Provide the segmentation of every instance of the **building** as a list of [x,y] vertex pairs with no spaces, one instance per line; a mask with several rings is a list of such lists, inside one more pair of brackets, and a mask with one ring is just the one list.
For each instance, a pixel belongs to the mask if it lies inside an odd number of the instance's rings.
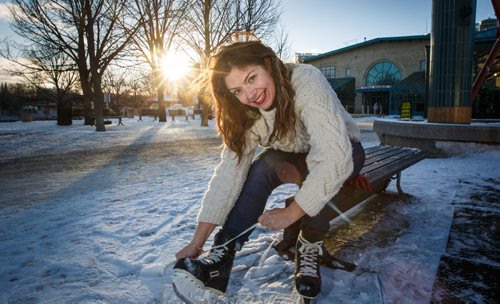
[[[321,70],[339,96],[346,109],[352,113],[373,113],[373,105],[378,104],[378,113],[393,114],[399,111],[396,104],[391,103],[393,88],[399,84],[397,92],[400,98],[412,98],[416,104],[423,104],[425,86],[422,87],[422,77],[426,64],[426,54],[425,47],[429,45],[430,35],[377,38],[305,59],[304,62],[315,66]],[[423,109],[419,105],[418,110],[423,113]],[[413,89],[410,93],[407,89]]]
[[[352,113],[373,114],[374,106],[378,113],[385,115],[401,115],[401,109],[403,105],[409,105],[411,116],[426,116],[426,80],[427,60],[430,44],[430,34],[425,35],[376,38],[318,55],[304,58],[303,62],[314,66],[321,70],[339,97],[346,110]],[[473,117],[500,117],[499,103],[495,99],[499,96],[500,88],[500,72],[500,61],[498,57],[492,69],[491,77],[484,83],[477,100],[473,105]],[[496,39],[496,27],[485,26],[475,33],[474,44],[474,72],[478,72],[488,53]],[[488,115],[481,114],[488,109]],[[485,21],[484,24],[491,24],[491,21]]]
[[478,31],[483,31],[488,30],[493,28],[496,29],[497,25],[497,20],[493,18],[487,18],[489,19],[485,19],[480,22],[479,25]]
[[320,55],[317,53],[295,53],[295,62],[302,63],[303,63],[305,59],[308,59],[315,56]]

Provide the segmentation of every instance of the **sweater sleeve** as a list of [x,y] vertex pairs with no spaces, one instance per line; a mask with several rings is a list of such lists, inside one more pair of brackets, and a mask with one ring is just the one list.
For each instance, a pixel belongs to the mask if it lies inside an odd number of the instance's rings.
[[310,138],[310,150],[306,159],[309,173],[295,197],[296,203],[310,216],[316,216],[326,204],[340,189],[353,170],[352,155],[352,148],[344,119],[343,108],[335,93],[320,72],[314,69],[309,69],[304,77],[300,80],[296,89],[296,101],[299,107],[300,117]]
[[236,153],[225,146],[221,153],[221,161],[216,168],[209,184],[208,190],[204,194],[200,211],[198,215],[198,221],[211,223],[221,225],[225,222],[240,193],[244,183],[256,149],[257,142],[252,136],[248,136],[242,158],[239,164]]

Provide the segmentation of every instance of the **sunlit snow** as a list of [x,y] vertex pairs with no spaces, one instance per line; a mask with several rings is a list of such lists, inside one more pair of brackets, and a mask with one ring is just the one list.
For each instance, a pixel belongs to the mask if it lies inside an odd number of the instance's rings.
[[[53,121],[0,123],[0,303],[179,303],[172,293],[172,265],[175,253],[190,240],[195,228],[199,204],[219,157],[220,143],[211,120],[210,127],[201,127],[199,120],[158,123],[145,116],[142,122],[132,119],[124,119],[125,126],[107,125],[107,132],[98,132],[79,121],[68,127],[59,127]],[[387,192],[374,197],[348,215],[353,224],[340,220],[333,222],[334,229],[328,244],[338,257],[359,264],[354,273],[322,268],[323,286],[318,303],[429,303],[439,262],[446,248],[453,214],[453,201],[500,177],[500,148],[471,145],[461,147],[460,154],[451,158],[425,159],[403,172],[402,187],[409,195],[399,196],[392,182]],[[294,265],[278,257],[273,249],[266,250],[279,233],[258,226],[251,239],[237,256],[225,301],[232,303],[295,303],[298,297],[293,284]],[[294,185],[284,185],[275,190],[269,201],[268,208],[279,206],[297,189]],[[359,119],[365,148],[379,143],[371,129],[372,119]]]

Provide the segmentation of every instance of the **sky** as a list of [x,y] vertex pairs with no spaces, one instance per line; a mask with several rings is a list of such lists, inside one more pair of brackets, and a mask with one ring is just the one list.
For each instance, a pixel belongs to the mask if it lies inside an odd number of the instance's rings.
[[[368,40],[380,37],[387,37],[425,34],[431,31],[432,0],[380,0],[376,1],[368,0],[310,0],[306,1],[298,0],[281,0],[284,11],[280,22],[289,34],[291,53],[302,52],[322,53],[327,52],[350,45],[361,42],[366,38]],[[494,11],[490,0],[477,0],[476,22],[490,17],[495,18]],[[8,36],[15,37],[9,27],[7,10],[4,6],[7,0],[0,0],[0,38]],[[0,70],[0,82],[5,79]],[[1,59],[0,64],[5,64]]]
[[[353,44],[363,42],[364,38],[368,40],[381,37],[417,35],[422,35],[431,31],[432,6],[432,0],[380,0],[376,1],[366,0],[311,0],[307,1],[293,0],[282,0],[284,11],[282,18],[282,23],[287,30],[292,41],[292,52],[327,52]],[[476,23],[489,17],[495,18],[494,11],[490,0],[477,0]]]

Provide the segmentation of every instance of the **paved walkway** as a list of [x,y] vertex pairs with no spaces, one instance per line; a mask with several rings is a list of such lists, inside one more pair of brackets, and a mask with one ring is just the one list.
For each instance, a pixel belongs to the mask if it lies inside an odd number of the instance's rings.
[[500,271],[500,194],[498,190],[500,181],[493,179],[487,179],[478,181],[469,181],[461,180],[462,183],[475,186],[476,190],[472,193],[457,194],[456,198],[453,203],[454,209],[453,219],[446,251],[441,259],[436,280],[434,284],[432,302],[439,303],[498,303],[500,286],[498,278]]

